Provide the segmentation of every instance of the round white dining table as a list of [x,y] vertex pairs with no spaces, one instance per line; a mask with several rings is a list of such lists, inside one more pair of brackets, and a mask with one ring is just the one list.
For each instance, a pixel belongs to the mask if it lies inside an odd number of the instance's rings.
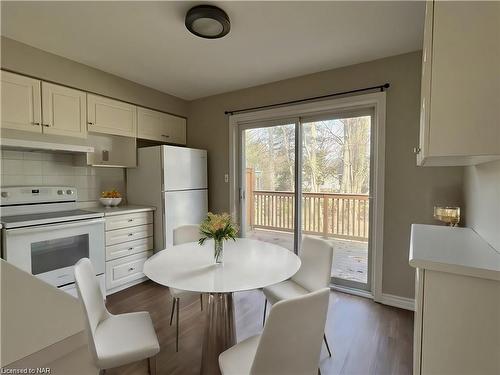
[[154,282],[169,287],[208,294],[208,307],[206,311],[206,316],[202,355],[201,374],[220,374],[218,363],[219,354],[236,343],[236,336],[234,320],[234,308],[232,296],[233,292],[243,291],[261,288],[280,282],[289,278],[297,272],[301,263],[299,257],[292,252],[280,246],[261,241],[242,238],[234,240],[225,241],[223,263],[218,265],[214,261],[214,241],[207,241],[202,247],[196,242],[177,245],[161,251],[152,256],[145,262],[143,270],[145,275]]

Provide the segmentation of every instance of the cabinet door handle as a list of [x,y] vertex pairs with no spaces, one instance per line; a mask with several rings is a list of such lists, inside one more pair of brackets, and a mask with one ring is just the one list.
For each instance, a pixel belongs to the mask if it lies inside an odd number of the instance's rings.
[[133,233],[128,233],[128,236],[133,236]]
[[34,126],[40,126],[40,123],[38,122],[32,122],[31,124]]
[[419,147],[415,147],[414,146],[413,151],[415,154],[419,154],[421,152],[421,148]]
[[162,137],[168,138],[171,136],[163,134],[162,133]]
[[129,272],[135,270],[135,268],[131,267],[128,269]]
[[133,249],[133,247],[128,248],[129,251],[132,251]]
[[42,124],[43,127],[49,127],[52,125],[48,124]]
[[128,222],[133,222],[133,219],[128,219]]
[[88,125],[94,125],[94,123],[92,122],[88,122]]

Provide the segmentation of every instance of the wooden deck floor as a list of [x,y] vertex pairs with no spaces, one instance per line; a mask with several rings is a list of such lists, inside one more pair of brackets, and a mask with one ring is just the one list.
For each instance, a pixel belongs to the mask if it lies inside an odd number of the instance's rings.
[[[331,243],[334,249],[334,258],[332,266],[332,277],[354,281],[366,284],[368,276],[368,242],[357,241],[337,238],[330,238],[326,240]],[[256,229],[248,232],[248,237],[279,245],[293,251],[293,236],[291,233],[267,230]]]
[[[320,365],[322,374],[379,375],[404,375],[412,373],[413,312],[382,305],[367,299],[338,292],[331,292],[326,332],[334,356],[330,359],[323,345]],[[179,352],[175,353],[175,328],[169,326],[169,318],[171,303],[168,289],[152,282],[148,281],[107,297],[107,306],[112,313],[120,313],[145,310],[150,311],[160,343],[161,350],[158,359],[157,373],[164,375],[199,375],[200,368],[204,315],[200,310],[199,299],[181,301],[180,339]],[[261,325],[264,297],[260,291],[235,293],[235,301],[237,336],[238,342],[262,331]],[[126,366],[107,371],[107,375],[137,375],[148,373],[146,360]]]

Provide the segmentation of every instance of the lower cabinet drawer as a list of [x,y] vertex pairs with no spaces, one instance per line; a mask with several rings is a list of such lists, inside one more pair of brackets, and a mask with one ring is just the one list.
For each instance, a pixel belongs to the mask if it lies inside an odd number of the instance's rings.
[[112,289],[143,277],[143,266],[148,257],[152,255],[152,251],[145,252],[106,262],[106,289]]
[[144,225],[149,224],[153,222],[153,212],[138,212],[140,213],[125,214],[106,217],[105,226],[107,231],[119,229],[134,226]]
[[143,225],[110,231],[106,231],[106,246],[114,245],[120,243],[132,241],[153,236],[153,227],[153,224]]
[[149,237],[141,239],[117,244],[116,245],[106,246],[106,261],[116,259],[150,250],[152,250],[154,244],[153,237]]

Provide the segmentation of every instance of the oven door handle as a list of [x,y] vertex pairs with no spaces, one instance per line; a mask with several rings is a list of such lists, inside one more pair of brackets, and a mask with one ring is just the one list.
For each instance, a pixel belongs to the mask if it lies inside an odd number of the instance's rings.
[[35,233],[38,232],[45,232],[48,230],[53,230],[73,228],[82,227],[90,225],[104,223],[104,218],[96,218],[98,219],[87,220],[83,220],[71,222],[66,222],[54,224],[39,225],[30,227],[19,228],[7,229],[6,232],[7,235],[12,234]]

